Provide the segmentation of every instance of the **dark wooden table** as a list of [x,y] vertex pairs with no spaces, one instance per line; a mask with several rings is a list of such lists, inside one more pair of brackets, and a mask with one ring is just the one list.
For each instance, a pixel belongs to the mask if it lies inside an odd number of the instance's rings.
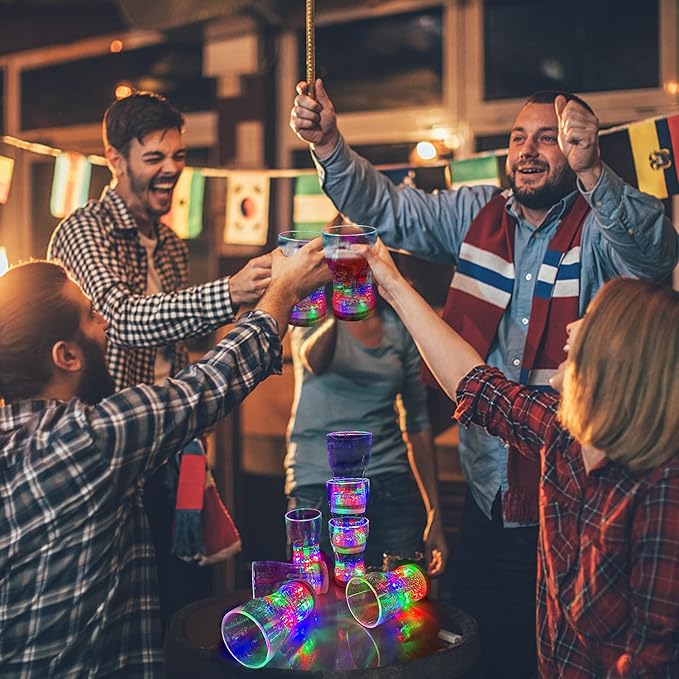
[[263,679],[270,677],[331,678],[367,679],[378,676],[383,679],[444,677],[454,679],[473,679],[478,676],[480,651],[476,621],[461,610],[442,602],[422,601],[370,631],[359,625],[350,614],[344,598],[344,590],[331,585],[330,591],[320,597],[313,615],[294,630],[292,635],[267,666],[258,670],[250,670],[236,663],[222,643],[220,627],[223,614],[248,599],[251,594],[243,592],[201,600],[179,611],[172,620],[165,645],[166,669],[168,678],[200,677],[204,679],[248,676],[254,672]]

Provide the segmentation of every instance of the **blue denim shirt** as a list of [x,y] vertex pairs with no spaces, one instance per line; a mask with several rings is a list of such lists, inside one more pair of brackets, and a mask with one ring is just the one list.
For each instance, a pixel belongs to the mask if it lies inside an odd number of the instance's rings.
[[[332,155],[323,161],[314,158],[323,188],[339,210],[356,222],[375,226],[386,245],[408,251],[421,258],[441,262],[456,262],[461,245],[471,223],[483,206],[502,189],[491,186],[476,186],[428,193],[412,187],[396,187],[340,139]],[[592,209],[585,219],[581,245],[580,314],[584,313],[589,302],[604,282],[616,276],[659,279],[670,273],[679,259],[679,235],[665,215],[661,201],[625,183],[605,164],[601,177],[591,193],[577,187]],[[515,282],[511,300],[502,318],[486,362],[498,368],[510,379],[518,381],[528,326],[534,283],[548,244],[560,220],[577,196],[575,191],[552,207],[541,225],[536,229],[523,219],[510,191],[506,209],[516,220],[514,252]],[[460,453],[463,472],[476,502],[489,518],[493,501],[499,491],[507,490],[507,451],[503,443],[473,424],[469,429],[460,431]]]

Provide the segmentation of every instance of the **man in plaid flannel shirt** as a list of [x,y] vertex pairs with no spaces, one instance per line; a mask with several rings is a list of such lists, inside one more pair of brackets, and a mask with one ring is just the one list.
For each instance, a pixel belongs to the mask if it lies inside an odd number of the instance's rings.
[[[233,320],[239,304],[255,304],[270,281],[270,254],[255,258],[233,276],[187,288],[189,255],[187,245],[159,220],[171,207],[173,191],[185,164],[186,149],[183,140],[184,117],[163,98],[152,93],[141,92],[113,103],[104,115],[104,147],[115,181],[104,189],[101,198],[76,211],[55,228],[48,250],[48,258],[64,264],[109,323],[108,365],[117,388],[161,382],[188,364],[188,352],[183,340],[208,333]],[[210,574],[196,564],[183,562],[171,553],[171,527],[174,514],[176,467],[168,464],[147,486],[145,500],[155,540],[159,573],[161,607],[165,625],[175,610],[210,593]]]
[[275,253],[272,283],[254,311],[243,314],[232,331],[200,361],[184,369],[162,385],[142,385],[114,392],[105,357],[107,321],[58,264],[37,261],[15,267],[0,278],[0,396],[6,403],[0,410],[0,601],[0,675],[16,677],[160,677],[163,672],[162,641],[151,536],[141,496],[144,483],[168,457],[225,415],[266,377],[281,370],[281,342],[293,302],[330,278],[318,241],[291,258]]
[[586,318],[568,323],[567,360],[560,365],[550,384],[564,395],[537,391],[507,379],[501,371],[486,364],[476,350],[446,324],[404,280],[381,242],[374,248],[355,246],[367,257],[384,297],[399,314],[440,385],[457,404],[455,416],[463,427],[475,423],[517,448],[521,454],[541,461],[537,604],[537,637],[539,677],[546,679],[674,679],[679,677],[679,396],[679,292],[654,282],[618,278],[606,283],[589,306]]

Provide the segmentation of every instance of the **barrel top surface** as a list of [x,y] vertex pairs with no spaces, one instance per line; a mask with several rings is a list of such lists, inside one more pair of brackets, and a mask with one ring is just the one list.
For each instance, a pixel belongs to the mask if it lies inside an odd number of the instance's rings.
[[[376,676],[382,673],[392,675],[395,667],[408,664],[412,673],[420,664],[425,673],[440,663],[450,662],[453,652],[473,663],[478,657],[477,627],[474,620],[462,611],[448,604],[424,600],[416,603],[376,628],[366,629],[355,621],[348,609],[343,589],[331,585],[329,592],[319,596],[315,611],[308,619],[296,627],[289,638],[264,669],[258,671],[260,675],[301,676],[313,677]],[[223,665],[223,676],[238,676],[253,672],[241,667],[226,650],[221,637],[221,621],[224,614],[249,598],[248,592],[237,592],[228,595],[201,600],[181,610],[173,619],[166,643],[167,655],[176,655],[184,650],[211,660],[212,665]]]

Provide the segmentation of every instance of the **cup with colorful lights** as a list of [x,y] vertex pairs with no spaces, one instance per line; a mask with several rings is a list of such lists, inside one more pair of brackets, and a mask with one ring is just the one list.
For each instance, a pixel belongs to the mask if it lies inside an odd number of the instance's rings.
[[335,581],[338,585],[343,586],[354,577],[365,574],[364,553],[366,546],[369,530],[369,521],[366,517],[352,516],[330,518],[329,525],[329,535],[335,558],[334,575]]
[[322,235],[324,255],[333,276],[333,289],[332,304],[335,317],[341,320],[353,321],[367,318],[374,312],[375,302],[371,270],[365,258],[353,251],[351,246],[355,244],[375,245],[378,233],[374,227],[351,224],[325,227]]
[[334,516],[349,515],[361,515],[365,514],[369,493],[370,482],[368,478],[333,478],[326,481],[326,485],[328,500],[330,511]]
[[372,433],[364,431],[337,431],[326,434],[326,442],[329,465],[334,478],[363,478],[371,456]]
[[313,587],[307,582],[302,580],[293,580],[283,584],[273,593],[265,597],[252,599],[226,613],[222,619],[221,628],[222,638],[227,649],[236,661],[248,668],[257,669],[266,665],[289,637],[294,628],[311,615],[316,603],[316,594]]
[[316,593],[325,593],[328,589],[329,580],[327,567],[321,556],[319,543],[322,521],[322,515],[319,510],[311,508],[299,508],[288,511],[285,516],[286,531],[292,554],[292,563],[301,567],[312,577]]
[[[326,306],[325,287],[321,286],[294,305],[289,320],[290,324],[296,326],[311,326],[320,322],[326,316]],[[278,234],[278,245],[285,256],[290,256],[310,241],[318,237],[318,233],[308,231],[295,230],[291,231],[285,231]]]
[[314,587],[316,579],[314,572],[307,572],[303,566],[292,563],[272,560],[262,560],[260,561],[253,561],[251,565],[251,576],[252,594],[253,598],[258,598],[266,596],[273,593],[284,583],[292,580],[305,580]]
[[408,608],[414,603],[422,599],[427,595],[429,583],[424,570],[415,564],[405,564],[389,572],[373,572],[350,579],[346,586],[345,595],[349,610],[358,623],[368,628],[376,627],[399,612]]

